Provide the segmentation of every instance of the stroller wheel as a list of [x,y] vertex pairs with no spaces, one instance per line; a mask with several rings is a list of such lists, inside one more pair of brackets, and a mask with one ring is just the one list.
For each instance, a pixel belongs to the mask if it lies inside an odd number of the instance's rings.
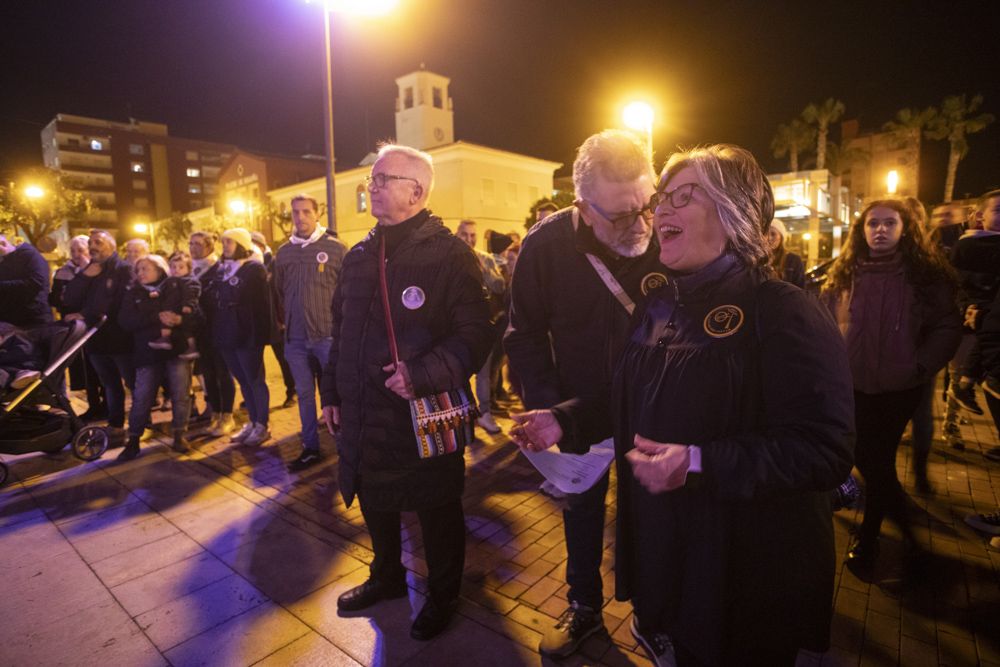
[[5,463],[0,460],[0,486],[2,486],[7,480],[9,474],[9,470]]
[[86,461],[92,461],[101,457],[108,447],[109,440],[108,435],[104,428],[97,426],[87,426],[82,429],[74,436],[72,445],[75,455],[79,458]]

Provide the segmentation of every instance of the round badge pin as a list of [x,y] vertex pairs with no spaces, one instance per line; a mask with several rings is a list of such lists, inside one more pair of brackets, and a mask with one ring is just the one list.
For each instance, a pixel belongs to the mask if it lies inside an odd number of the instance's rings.
[[316,254],[316,261],[321,264],[324,264],[328,262],[329,258],[328,253],[321,251]]
[[664,286],[667,282],[667,278],[664,273],[652,272],[643,277],[640,287],[643,296],[647,296],[651,292]]
[[228,280],[229,285],[234,286],[234,287],[239,285],[240,280],[239,278],[234,276]]
[[402,303],[408,310],[415,310],[420,308],[425,303],[426,297],[424,292],[419,286],[409,286],[402,293]]
[[730,336],[736,333],[742,326],[744,322],[744,313],[738,306],[732,305],[724,305],[712,309],[706,316],[703,323],[704,330],[709,335],[716,338],[722,338]]

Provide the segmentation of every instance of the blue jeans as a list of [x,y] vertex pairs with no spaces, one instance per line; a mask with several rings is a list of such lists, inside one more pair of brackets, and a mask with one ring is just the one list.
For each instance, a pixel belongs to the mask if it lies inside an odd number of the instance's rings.
[[108,421],[110,427],[123,428],[125,421],[125,392],[122,382],[132,391],[135,384],[135,371],[130,353],[123,354],[89,353],[89,359],[104,389],[108,412]]
[[174,432],[186,430],[190,411],[190,392],[192,372],[192,362],[179,359],[172,359],[165,362],[137,367],[135,371],[135,383],[131,408],[129,414],[128,431],[130,436],[139,437],[150,420],[151,409],[155,402],[158,391],[165,377],[168,379],[172,411],[172,428]]
[[301,427],[301,436],[303,447],[307,449],[319,450],[319,443],[316,400],[317,381],[314,369],[317,365],[321,368],[327,361],[332,343],[332,338],[324,338],[314,341],[303,339],[288,340],[284,347],[285,357],[294,379],[295,389],[298,399],[298,405]]
[[269,414],[269,391],[266,383],[263,356],[263,346],[248,348],[225,348],[221,349],[226,366],[239,383],[246,405],[250,420],[254,423],[267,425]]
[[568,496],[569,507],[563,513],[567,555],[566,577],[569,588],[567,595],[569,601],[585,605],[599,611],[603,606],[602,578],[600,570],[603,553],[604,539],[605,499],[609,485],[609,475],[607,471],[594,486],[580,494],[572,494]]

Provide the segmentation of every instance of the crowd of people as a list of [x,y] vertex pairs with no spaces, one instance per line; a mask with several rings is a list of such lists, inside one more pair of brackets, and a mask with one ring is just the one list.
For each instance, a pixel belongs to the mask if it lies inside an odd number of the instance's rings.
[[[318,202],[304,195],[291,199],[292,236],[273,253],[261,234],[241,228],[191,234],[187,250],[160,256],[141,239],[129,240],[120,256],[114,236],[101,229],[69,241],[69,259],[49,281],[49,266],[35,248],[0,238],[0,379],[17,387],[38,373],[37,366],[13,365],[27,332],[60,319],[99,327],[69,371],[69,387],[86,392],[88,421],[106,420],[108,432],[124,445],[118,459],[136,458],[161,391],[170,405],[172,448],[189,452],[191,429],[244,446],[259,446],[271,439],[264,350],[269,345],[282,368],[286,408],[298,404],[302,450],[289,467],[300,471],[322,462],[317,409],[337,443],[339,489],[347,506],[359,501],[375,553],[368,580],[339,597],[338,609],[350,615],[408,591],[401,556],[400,512],[413,511],[419,517],[428,570],[428,596],[410,631],[421,641],[442,633],[455,610],[464,568],[464,451],[478,428],[496,436],[503,398],[518,397],[526,411],[511,414],[510,438],[527,454],[549,450],[571,455],[611,446],[617,475],[615,596],[633,604],[632,633],[655,665],[794,664],[798,650],[828,648],[835,566],[831,494],[857,468],[865,483],[866,509],[846,561],[856,576],[869,580],[877,564],[882,520],[890,518],[902,532],[908,566],[926,556],[909,524],[906,495],[896,473],[896,451],[910,421],[918,492],[933,493],[926,471],[939,378],[945,369],[945,441],[959,449],[961,410],[982,414],[977,387],[1000,428],[1000,190],[986,193],[970,216],[947,206],[930,218],[917,200],[877,199],[860,212],[818,292],[806,290],[805,262],[789,248],[766,175],[749,151],[720,144],[673,154],[657,175],[643,144],[629,133],[607,130],[582,143],[573,166],[575,202],[565,209],[544,205],[526,238],[486,230],[482,252],[475,220],[461,220],[453,234],[428,207],[435,171],[427,153],[394,144],[381,147],[367,182],[374,229],[351,250],[320,224]],[[565,658],[603,627],[602,560],[609,468],[587,490],[569,495],[544,486],[563,506],[569,607],[541,638],[541,653]],[[1000,533],[1000,515],[977,515],[968,521],[985,532]],[[246,416],[238,426],[235,385],[239,384]],[[196,376],[205,398],[200,411],[192,389]]]

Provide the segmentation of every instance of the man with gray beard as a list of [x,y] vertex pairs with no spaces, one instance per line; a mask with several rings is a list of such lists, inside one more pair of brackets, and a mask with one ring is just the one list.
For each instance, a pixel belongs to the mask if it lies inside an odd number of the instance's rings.
[[[574,422],[588,418],[577,410],[581,401],[610,401],[610,387],[617,356],[628,335],[630,315],[636,301],[666,283],[665,271],[658,259],[659,249],[652,237],[652,212],[647,206],[657,180],[642,142],[628,132],[608,130],[589,137],[579,148],[573,171],[576,200],[573,207],[561,210],[533,226],[525,240],[513,275],[510,325],[503,343],[512,369],[522,380],[524,406],[529,410],[552,410],[564,433],[557,443],[563,453],[586,453],[595,442],[578,438]],[[539,649],[545,655],[562,658],[574,652],[587,637],[603,629],[601,567],[608,472],[593,487],[581,493],[569,495],[563,515],[568,558],[566,571],[569,606],[555,626],[544,633]],[[527,427],[513,414],[516,425],[511,433],[517,443],[523,443],[518,431]],[[600,425],[609,438],[612,434],[612,424]]]

